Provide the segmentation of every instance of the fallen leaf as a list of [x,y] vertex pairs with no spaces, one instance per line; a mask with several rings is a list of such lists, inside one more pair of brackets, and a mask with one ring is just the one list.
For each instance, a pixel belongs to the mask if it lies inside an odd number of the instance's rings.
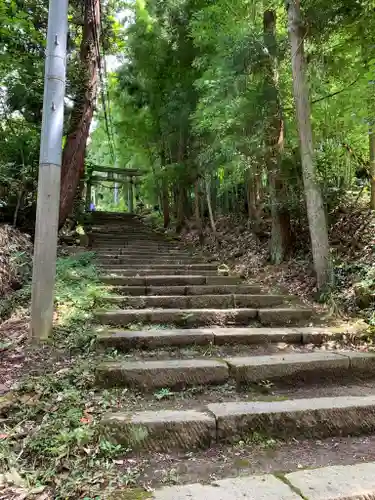
[[23,487],[25,484],[24,480],[22,478],[16,469],[12,468],[9,472],[5,474],[5,477],[7,482],[16,486]]
[[86,424],[91,422],[93,417],[92,416],[86,409],[84,412],[84,418],[83,416],[80,420],[80,422]]

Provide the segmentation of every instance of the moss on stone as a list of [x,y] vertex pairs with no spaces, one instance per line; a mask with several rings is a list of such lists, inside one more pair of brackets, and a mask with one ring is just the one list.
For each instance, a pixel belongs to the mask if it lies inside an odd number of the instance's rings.
[[115,492],[110,496],[108,500],[150,500],[152,499],[152,495],[144,490],[139,488],[135,488],[133,489],[119,490]]

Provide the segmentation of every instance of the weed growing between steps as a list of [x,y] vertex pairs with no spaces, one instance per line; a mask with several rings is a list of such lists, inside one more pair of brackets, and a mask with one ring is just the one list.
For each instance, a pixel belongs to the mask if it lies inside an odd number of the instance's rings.
[[[22,371],[21,377],[4,395],[0,395],[0,492],[1,499],[17,490],[32,490],[46,498],[62,499],[93,498],[101,490],[110,491],[117,487],[135,483],[138,469],[118,472],[114,460],[120,453],[123,457],[127,450],[118,445],[113,445],[100,434],[98,423],[103,412],[119,403],[110,391],[96,391],[94,385],[94,369],[99,360],[94,351],[94,338],[91,322],[92,309],[101,306],[102,290],[93,261],[94,253],[85,253],[60,259],[57,264],[56,311],[54,334],[48,345],[40,347],[22,346],[25,361],[22,366],[12,364],[12,345],[8,348],[9,359],[4,360],[10,372]],[[30,301],[30,286],[26,286],[11,298],[18,311],[21,305],[26,318],[25,306]]]

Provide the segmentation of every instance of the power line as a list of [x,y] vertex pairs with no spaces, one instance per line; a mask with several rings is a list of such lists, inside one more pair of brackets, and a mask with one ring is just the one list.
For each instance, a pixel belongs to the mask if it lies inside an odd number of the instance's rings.
[[[112,158],[113,162],[115,162],[115,151],[109,123],[106,97],[105,90],[105,84],[103,74],[103,68],[100,48],[100,44],[98,32],[98,24],[102,25],[101,18],[98,22],[96,15],[94,4],[94,0],[90,0],[91,10],[93,21],[93,35],[94,41],[97,57],[97,61],[100,83],[100,91],[103,108],[104,117],[105,121],[105,127],[109,142],[110,151]],[[99,0],[99,9],[101,14],[101,7],[100,0]],[[108,102],[108,107],[110,107],[109,100]]]
[[[114,130],[111,107],[110,94],[108,81],[108,77],[106,57],[106,53],[105,49],[104,40],[102,36],[101,41],[101,46],[103,54],[103,61],[104,77],[106,84],[106,90],[108,106],[108,113],[110,125],[110,130],[112,138],[113,146],[115,146]],[[101,4],[99,0],[100,23],[100,28],[102,34],[103,32],[103,18]]]

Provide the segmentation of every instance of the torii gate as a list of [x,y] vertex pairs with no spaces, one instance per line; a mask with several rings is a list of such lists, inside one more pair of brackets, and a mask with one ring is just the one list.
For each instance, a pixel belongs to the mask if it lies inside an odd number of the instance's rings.
[[128,187],[128,207],[131,214],[134,210],[134,190],[135,178],[142,176],[144,173],[136,169],[122,169],[110,167],[93,165],[89,170],[87,174],[86,185],[86,200],[85,205],[86,211],[89,211],[92,197],[92,186],[101,182],[113,182],[129,186]]

